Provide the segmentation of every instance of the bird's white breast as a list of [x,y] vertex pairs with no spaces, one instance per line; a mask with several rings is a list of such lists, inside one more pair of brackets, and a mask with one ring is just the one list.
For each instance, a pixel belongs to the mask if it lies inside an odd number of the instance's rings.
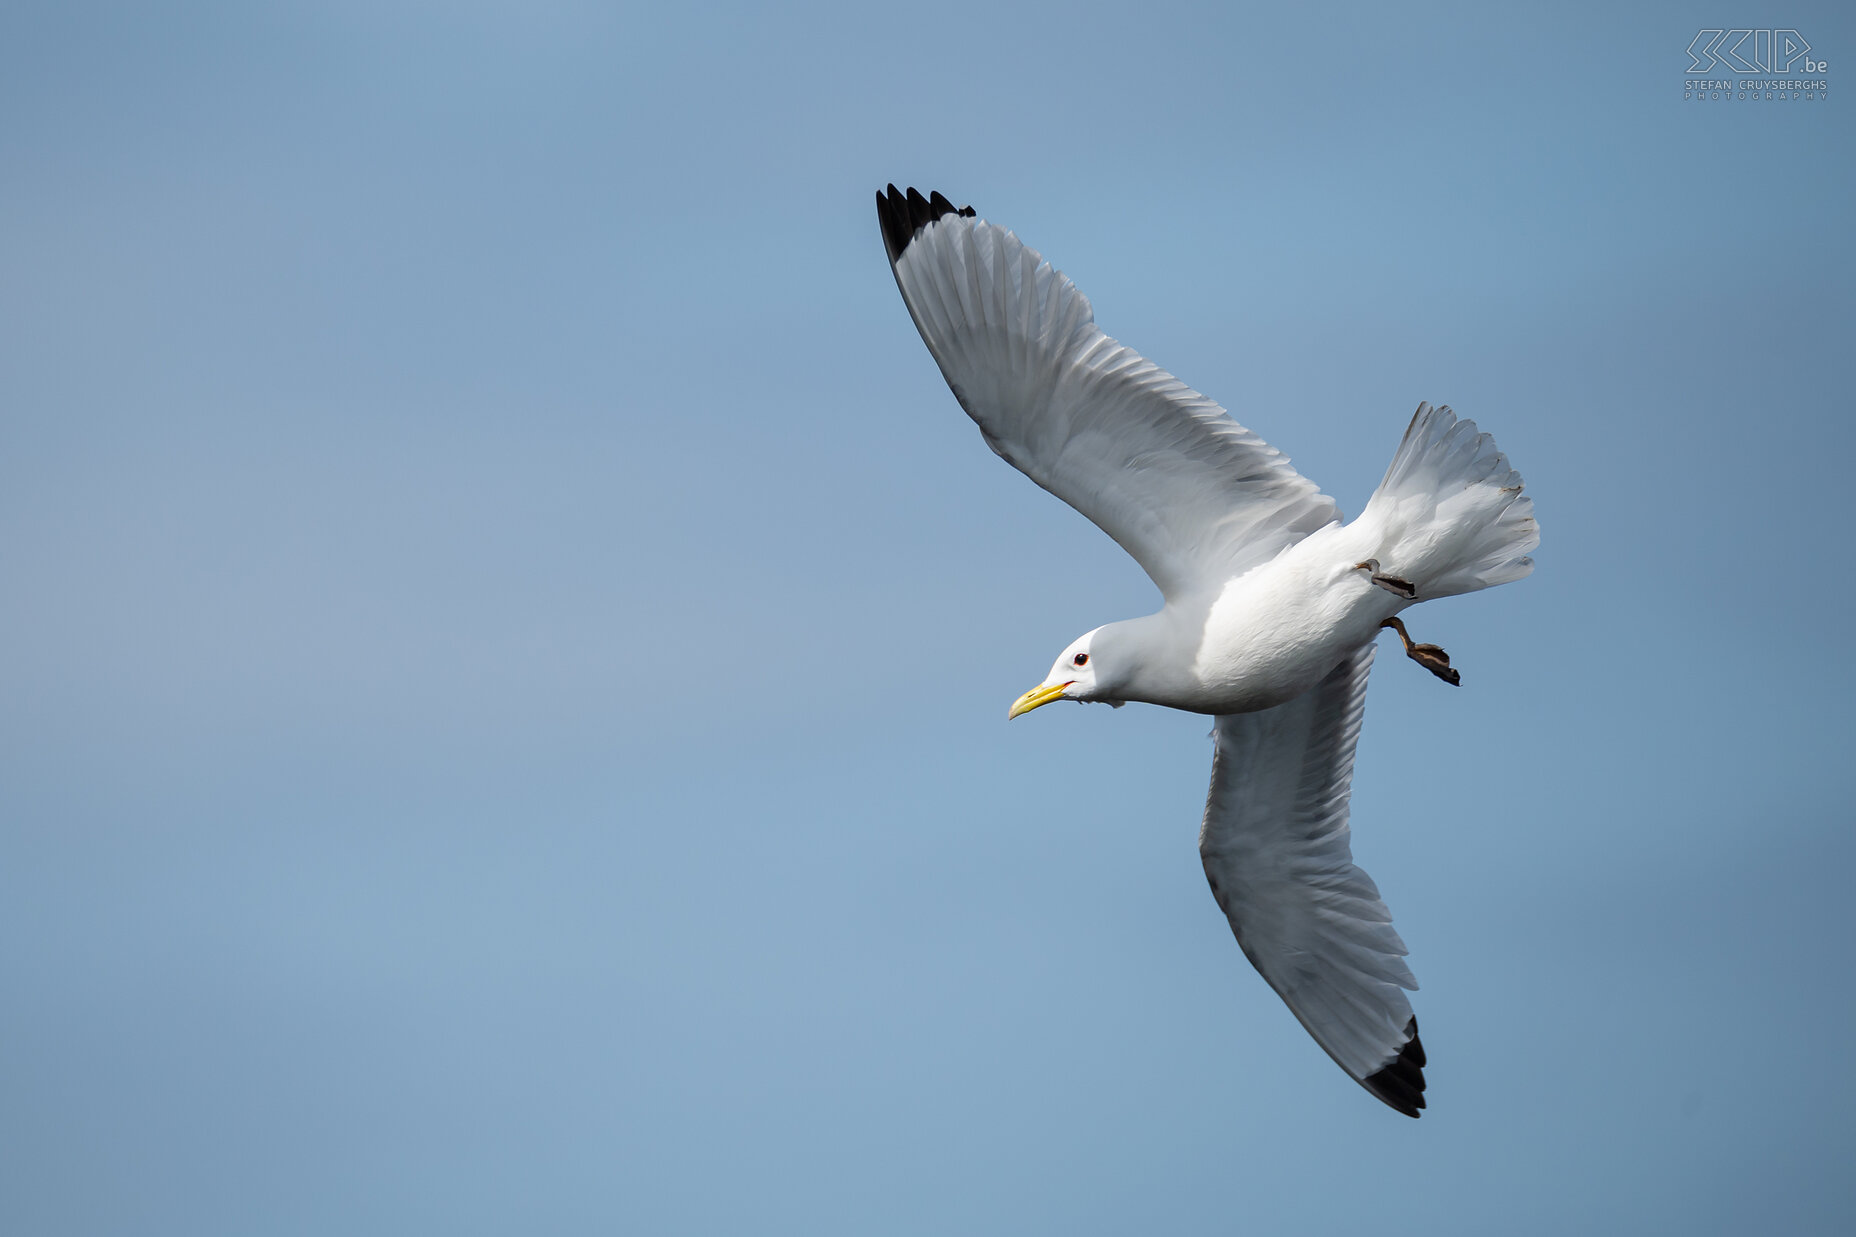
[[1313,688],[1346,654],[1373,639],[1382,621],[1400,608],[1399,598],[1372,584],[1369,572],[1355,569],[1365,548],[1353,527],[1335,524],[1315,532],[1268,563],[1226,583],[1210,605],[1191,671],[1200,691],[1197,709],[1220,714],[1249,712],[1279,705]]

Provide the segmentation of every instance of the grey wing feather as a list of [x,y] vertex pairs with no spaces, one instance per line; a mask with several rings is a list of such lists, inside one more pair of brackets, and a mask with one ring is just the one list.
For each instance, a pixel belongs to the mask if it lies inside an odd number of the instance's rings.
[[1307,534],[1341,517],[1335,503],[1289,465],[1287,458],[1231,418],[1221,407],[1099,330],[1087,297],[1011,232],[954,207],[939,195],[900,194],[893,185],[877,202],[895,277],[912,317],[953,392],[995,452],[1102,528],[1136,559],[1169,599],[1205,590],[1267,560]]
[[1418,986],[1403,958],[1407,951],[1373,880],[1352,862],[1348,810],[1353,761],[1374,649],[1370,643],[1349,656],[1314,689],[1274,709],[1217,718],[1214,767],[1199,846],[1211,888],[1246,956],[1319,1044],[1353,1078],[1395,1109],[1415,1117],[1424,1106],[1423,1049],[1406,992]]

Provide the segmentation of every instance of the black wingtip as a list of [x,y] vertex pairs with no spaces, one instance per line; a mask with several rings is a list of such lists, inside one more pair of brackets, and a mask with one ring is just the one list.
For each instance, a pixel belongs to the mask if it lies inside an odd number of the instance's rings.
[[946,215],[974,217],[976,213],[971,206],[956,207],[938,191],[932,191],[926,199],[913,186],[903,193],[892,183],[887,186],[887,193],[879,191],[876,196],[878,214],[889,258],[894,263],[921,229]]
[[1426,1105],[1423,1093],[1427,1087],[1422,1071],[1426,1063],[1426,1057],[1419,1035],[1415,1015],[1406,1026],[1407,1039],[1397,1058],[1362,1081],[1365,1087],[1389,1106],[1408,1117],[1417,1118]]

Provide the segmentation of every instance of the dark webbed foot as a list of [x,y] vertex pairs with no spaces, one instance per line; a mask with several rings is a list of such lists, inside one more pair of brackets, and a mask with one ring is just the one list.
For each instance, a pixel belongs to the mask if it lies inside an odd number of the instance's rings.
[[1395,630],[1403,643],[1407,655],[1438,677],[1454,686],[1460,686],[1460,673],[1451,667],[1449,656],[1439,646],[1432,644],[1417,644],[1412,641],[1402,621],[1395,616],[1384,621],[1381,626]]
[[1417,594],[1416,586],[1407,580],[1380,572],[1380,565],[1377,559],[1369,559],[1354,565],[1356,569],[1369,571],[1374,584],[1405,599],[1414,599]]

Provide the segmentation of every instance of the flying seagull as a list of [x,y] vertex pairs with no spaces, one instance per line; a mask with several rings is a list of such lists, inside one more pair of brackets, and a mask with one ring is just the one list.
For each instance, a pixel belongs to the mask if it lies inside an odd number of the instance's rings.
[[1208,399],[1097,328],[1088,298],[1013,233],[936,194],[891,186],[876,199],[885,247],[905,305],[954,394],[994,452],[1100,527],[1141,565],[1165,598],[1158,613],[1096,627],[1068,645],[1043,682],[1010,705],[1012,718],[1054,701],[1143,702],[1213,715],[1215,753],[1199,848],[1212,891],[1244,953],[1321,1047],[1352,1078],[1393,1109],[1415,1119],[1425,1105],[1424,1052],[1406,990],[1418,988],[1375,882],[1350,860],[1348,807],[1353,760],[1377,632],[1393,628],[1410,658],[1454,686],[1460,677],[1441,648],[1413,641],[1398,613],[1419,602],[1488,588],[1529,575],[1539,532],[1522,481],[1490,437],[1446,408],[1420,404],[1377,491],[1352,523],[1282,455]]

